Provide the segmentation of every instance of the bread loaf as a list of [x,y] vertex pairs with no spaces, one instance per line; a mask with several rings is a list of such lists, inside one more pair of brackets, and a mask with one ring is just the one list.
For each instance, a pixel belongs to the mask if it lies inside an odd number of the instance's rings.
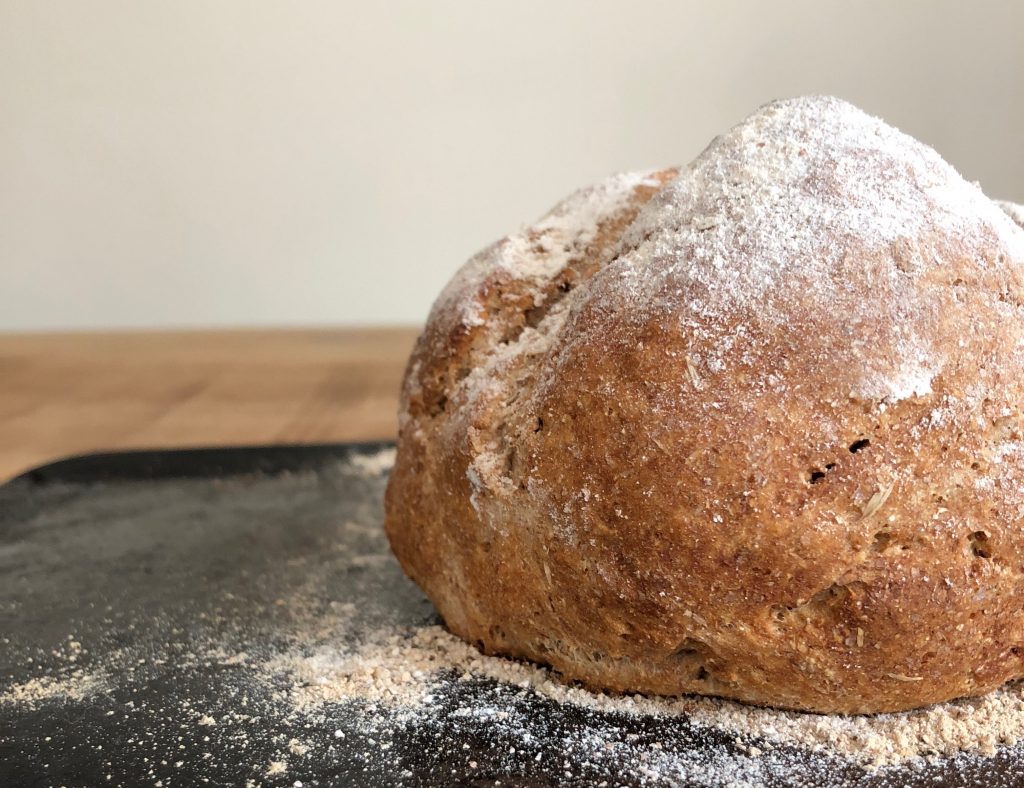
[[771,103],[717,139],[687,167],[616,176],[576,193],[536,223],[471,258],[440,295],[410,359],[402,391],[398,453],[386,496],[386,527],[394,552],[454,632],[488,652],[546,662],[568,679],[615,691],[708,694],[792,709],[849,713],[900,710],[987,691],[1024,674],[1024,447],[1021,420],[1024,363],[1024,230],[928,147],[835,98],[814,97]]

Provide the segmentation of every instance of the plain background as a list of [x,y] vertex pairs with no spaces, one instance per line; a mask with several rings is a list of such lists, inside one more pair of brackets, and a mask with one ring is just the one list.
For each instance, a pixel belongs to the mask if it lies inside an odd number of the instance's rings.
[[687,162],[714,136],[769,99],[807,93],[839,94],[929,143],[991,195],[1024,200],[1024,4],[1016,2],[514,2],[181,2],[45,2],[0,0],[0,329],[418,323],[453,270],[475,250],[540,214],[570,190],[615,171]]

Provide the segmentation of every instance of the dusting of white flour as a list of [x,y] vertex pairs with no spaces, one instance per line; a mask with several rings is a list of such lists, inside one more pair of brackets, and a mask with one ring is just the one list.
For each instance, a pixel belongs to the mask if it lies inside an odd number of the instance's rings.
[[351,467],[358,472],[367,477],[373,477],[380,476],[391,468],[395,462],[396,448],[388,447],[371,454],[356,454],[351,457]]
[[1013,219],[1015,223],[1024,228],[1024,206],[1006,201],[998,201],[997,204]]
[[286,668],[294,678],[292,702],[305,709],[331,702],[359,701],[383,704],[399,718],[428,717],[443,680],[453,676],[463,680],[482,678],[525,689],[560,703],[595,711],[654,717],[682,717],[701,727],[717,729],[746,740],[755,737],[772,744],[803,747],[873,767],[903,763],[921,757],[972,752],[992,754],[998,744],[1012,744],[1024,738],[1024,688],[1015,683],[979,699],[955,701],[912,712],[863,716],[808,714],[755,707],[722,699],[693,697],[663,698],[640,696],[614,696],[564,684],[547,669],[528,663],[485,655],[437,625],[410,630],[375,632],[364,646],[346,654],[326,646],[309,655],[274,663],[276,668]]

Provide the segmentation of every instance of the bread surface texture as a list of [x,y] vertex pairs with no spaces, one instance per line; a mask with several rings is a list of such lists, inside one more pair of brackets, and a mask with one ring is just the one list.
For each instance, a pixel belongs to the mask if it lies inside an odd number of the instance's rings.
[[571,196],[539,221],[489,247],[467,262],[437,299],[407,368],[402,392],[397,460],[386,493],[386,531],[400,564],[432,601],[452,631],[490,653],[532,659],[593,688],[667,695],[699,693],[790,709],[851,713],[900,710],[985,692],[1024,674],[1024,449],[1021,407],[1024,376],[1024,230],[933,150],[837,98],[808,97],[769,104],[720,137],[686,167],[615,176]]
[[1011,218],[1018,226],[1024,228],[1024,206],[1007,201],[996,201],[1000,206]]

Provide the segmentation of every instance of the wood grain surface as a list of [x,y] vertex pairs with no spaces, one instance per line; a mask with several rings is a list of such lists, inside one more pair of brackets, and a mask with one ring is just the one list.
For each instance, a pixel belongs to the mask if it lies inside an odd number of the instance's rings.
[[418,329],[409,328],[364,329],[195,331],[0,335],[0,480],[59,457],[98,450],[348,441],[392,438],[395,434],[398,391],[402,372]]

